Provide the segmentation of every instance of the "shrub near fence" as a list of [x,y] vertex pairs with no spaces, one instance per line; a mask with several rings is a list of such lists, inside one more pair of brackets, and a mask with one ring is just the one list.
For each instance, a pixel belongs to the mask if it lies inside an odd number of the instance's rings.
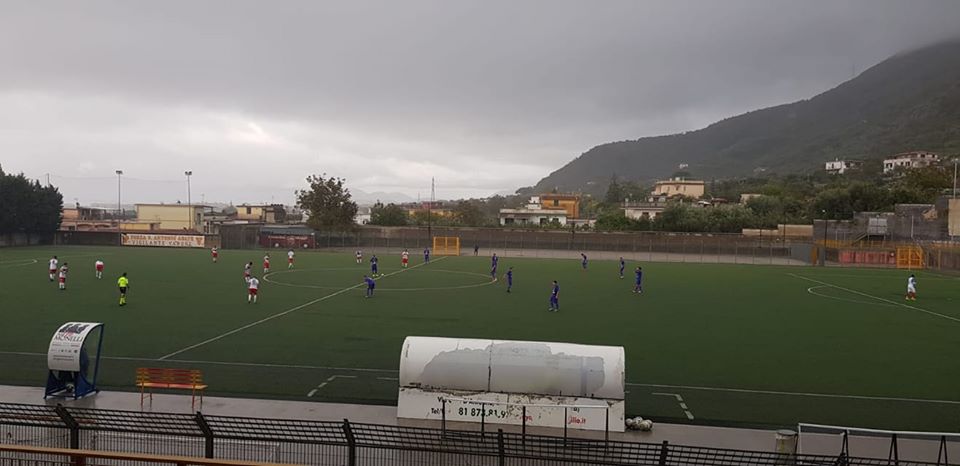
[[[77,449],[203,457],[209,458],[319,465],[520,465],[632,465],[721,466],[744,465],[768,466],[799,465],[892,465],[889,459],[868,459],[844,456],[802,455],[652,443],[595,440],[498,432],[461,431],[354,423],[345,420],[336,422],[253,418],[86,409],[0,403],[0,430],[4,443]],[[895,465],[933,465],[897,458]]]

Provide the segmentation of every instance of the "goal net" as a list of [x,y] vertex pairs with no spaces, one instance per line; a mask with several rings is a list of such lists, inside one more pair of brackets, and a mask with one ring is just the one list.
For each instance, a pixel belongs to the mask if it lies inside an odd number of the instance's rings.
[[884,430],[801,423],[798,427],[798,453],[809,455],[842,455],[846,457],[884,458],[892,462],[913,461],[947,464],[947,458],[960,458],[960,433],[901,431]]
[[460,256],[460,237],[455,237],[437,236],[433,238],[432,254],[438,256]]

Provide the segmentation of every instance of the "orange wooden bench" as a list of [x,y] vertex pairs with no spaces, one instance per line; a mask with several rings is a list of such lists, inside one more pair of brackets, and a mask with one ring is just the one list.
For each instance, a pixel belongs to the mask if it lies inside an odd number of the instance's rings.
[[167,389],[182,389],[191,391],[191,409],[195,409],[196,398],[199,396],[201,407],[203,400],[203,392],[208,386],[202,382],[202,371],[194,369],[148,368],[136,368],[136,385],[140,388],[141,396],[141,409],[142,409],[146,391],[152,403],[152,389],[156,388]]

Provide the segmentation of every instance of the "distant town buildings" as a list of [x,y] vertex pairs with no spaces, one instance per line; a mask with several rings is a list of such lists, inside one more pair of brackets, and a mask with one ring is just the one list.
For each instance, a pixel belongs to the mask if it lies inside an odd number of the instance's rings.
[[665,208],[667,204],[664,202],[632,202],[628,201],[624,203],[624,215],[629,218],[636,220],[646,219],[651,220],[655,219]]
[[825,163],[825,172],[832,174],[837,174],[841,175],[851,170],[856,170],[862,168],[863,162],[859,160],[844,160],[836,159],[833,161],[829,161]]
[[698,199],[704,196],[705,192],[705,182],[701,180],[688,180],[681,178],[674,178],[664,181],[657,181],[652,192],[652,196],[656,197],[661,196],[669,197],[678,196],[683,196]]
[[110,211],[109,209],[94,207],[81,207],[78,203],[74,208],[63,208],[60,230],[64,230],[73,231],[107,230],[116,228],[116,221],[109,215]]
[[242,204],[236,207],[236,220],[242,220],[270,224],[286,223],[286,211],[283,205],[278,204],[260,205],[252,205]]
[[204,224],[204,211],[210,208],[204,205],[172,204],[136,204],[136,220],[131,222],[125,222],[120,225],[122,230],[150,231],[155,230],[177,230],[202,231]]
[[567,218],[576,219],[580,217],[579,212],[581,197],[579,194],[561,194],[554,193],[550,194],[541,194],[539,197],[539,203],[542,209],[551,210],[563,210]]
[[576,221],[579,217],[579,207],[581,196],[577,194],[566,194],[552,193],[532,196],[524,208],[516,209],[500,209],[499,214],[500,224],[505,226],[516,225],[546,225],[550,224],[561,225],[567,225],[568,221]]
[[883,164],[883,173],[889,173],[898,169],[912,169],[926,167],[940,163],[940,156],[936,153],[921,151],[914,151],[897,154],[891,157],[884,159]]

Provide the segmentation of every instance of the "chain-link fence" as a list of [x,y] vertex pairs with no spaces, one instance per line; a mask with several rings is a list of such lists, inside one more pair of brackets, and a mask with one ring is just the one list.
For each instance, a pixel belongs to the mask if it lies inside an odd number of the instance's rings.
[[[890,459],[852,458],[838,451],[838,456],[792,454],[651,443],[583,439],[514,433],[465,431],[340,422],[247,418],[238,417],[100,410],[0,403],[0,433],[4,443],[10,444],[135,453],[145,453],[312,465],[399,465],[664,465],[730,466],[735,465],[780,466],[793,465],[889,465]],[[896,465],[948,464],[915,462],[896,457]]]
[[735,234],[705,234],[646,232],[639,233],[589,232],[566,230],[528,230],[461,228],[364,227],[354,232],[316,232],[316,248],[341,251],[362,250],[385,254],[398,254],[405,249],[416,252],[431,245],[431,236],[459,236],[463,255],[473,255],[475,248],[479,255],[488,255],[493,252],[507,256],[555,258],[576,257],[582,251],[597,259],[615,259],[621,256],[634,260],[654,262],[727,263],[789,265],[811,264],[812,241],[779,236],[746,236]]

